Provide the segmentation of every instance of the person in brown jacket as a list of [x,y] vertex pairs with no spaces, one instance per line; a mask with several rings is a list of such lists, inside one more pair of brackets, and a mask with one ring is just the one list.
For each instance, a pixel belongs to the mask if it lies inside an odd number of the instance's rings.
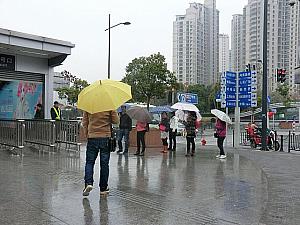
[[105,111],[107,112],[102,112],[91,114],[84,112],[82,122],[85,133],[88,139],[87,146],[86,154],[85,177],[84,176],[85,183],[85,187],[83,191],[83,196],[88,196],[90,191],[93,189],[93,185],[94,181],[93,177],[94,171],[94,164],[100,151],[100,180],[99,184],[100,188],[100,195],[105,195],[109,193],[108,183],[109,173],[109,169],[110,151],[108,147],[108,142],[111,135],[111,128],[112,124],[119,124],[119,118],[116,111]]

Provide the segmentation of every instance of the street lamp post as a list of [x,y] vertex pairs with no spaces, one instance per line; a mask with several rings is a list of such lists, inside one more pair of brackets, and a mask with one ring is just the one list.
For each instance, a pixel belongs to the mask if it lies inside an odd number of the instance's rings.
[[268,5],[268,0],[264,0],[264,18],[263,37],[263,73],[262,92],[262,150],[266,151],[267,149],[267,103],[268,105],[267,98],[267,91],[268,87],[267,80],[267,40],[267,33]]
[[109,38],[108,43],[108,79],[110,79],[110,52],[111,40],[111,36],[110,31],[111,29],[120,25],[129,25],[132,23],[128,22],[125,22],[119,23],[115,25],[111,26],[110,23],[111,25],[110,20],[110,13],[109,16],[109,25],[107,29],[104,30],[107,31],[108,31]]

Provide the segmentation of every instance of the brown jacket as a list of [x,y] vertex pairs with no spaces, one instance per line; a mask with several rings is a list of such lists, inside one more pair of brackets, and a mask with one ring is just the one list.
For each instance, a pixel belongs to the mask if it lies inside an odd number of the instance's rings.
[[87,138],[112,137],[111,136],[111,123],[114,124],[118,124],[119,122],[119,118],[116,111],[104,111],[106,112],[101,112],[93,114],[90,114],[86,112],[83,113],[83,117],[82,122],[84,130],[84,132]]

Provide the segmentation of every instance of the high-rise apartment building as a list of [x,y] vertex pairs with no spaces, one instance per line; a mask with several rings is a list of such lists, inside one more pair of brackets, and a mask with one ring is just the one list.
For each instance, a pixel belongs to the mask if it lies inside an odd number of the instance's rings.
[[[275,91],[277,87],[276,74],[276,68],[284,68],[288,72],[289,67],[290,31],[290,15],[289,0],[270,0],[268,6],[268,51],[268,76],[269,92]],[[262,61],[263,37],[263,0],[249,0],[243,11],[242,26],[243,33],[242,44],[245,48],[242,50],[241,63],[254,65],[257,68]],[[258,84],[260,88],[262,81],[262,75],[259,73],[258,80]],[[239,41],[232,40],[232,45],[239,46]],[[244,61],[242,58],[244,55]]]
[[300,26],[299,28],[300,22],[300,6],[299,1],[295,1],[295,5],[291,6],[290,9],[290,38],[289,42],[290,46],[289,53],[289,73],[287,78],[290,90],[294,96],[299,98],[300,94],[300,86],[299,84],[295,84],[295,68],[299,67],[300,65],[300,57],[299,59],[300,48],[299,43],[300,45]]
[[241,71],[243,71],[245,67],[245,59],[244,54],[245,56],[244,49],[244,16],[241,14],[234,14],[231,23],[231,49],[232,71],[236,72]]
[[228,71],[229,71],[230,64],[229,57],[229,35],[225,34],[220,34],[219,37],[219,72],[222,73]]
[[216,0],[205,0],[204,4],[198,3],[190,3],[190,7],[186,11],[186,15],[177,15],[173,25],[173,70],[175,73],[179,82],[189,84],[204,84],[206,85],[215,83],[218,78],[219,68],[219,12],[216,8]]

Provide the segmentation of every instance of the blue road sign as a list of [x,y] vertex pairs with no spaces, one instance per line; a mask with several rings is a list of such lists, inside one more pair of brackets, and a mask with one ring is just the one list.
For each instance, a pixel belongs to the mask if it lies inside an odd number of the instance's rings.
[[245,79],[240,79],[239,81],[239,85],[240,87],[251,86],[252,82],[252,79],[250,78],[251,79],[247,78]]
[[177,96],[178,101],[181,102],[185,102],[193,104],[198,104],[198,96],[197,94],[189,93],[178,93]]
[[225,73],[225,77],[228,78],[236,79],[236,74],[237,73],[228,71]]
[[250,94],[252,90],[251,86],[246,86],[244,87],[239,87],[239,92],[240,94],[249,93],[250,91]]
[[235,100],[236,98],[236,94],[234,93],[227,93],[226,91],[226,100]]
[[226,106],[227,108],[231,108],[236,107],[236,101],[235,100],[233,101],[228,101],[230,100],[226,101]]
[[251,77],[251,72],[246,71],[244,72],[239,72],[239,79],[248,78],[246,77]]
[[226,87],[236,87],[236,80],[230,79],[226,79]]
[[271,97],[269,96],[267,96],[267,101],[269,105],[271,102]]

